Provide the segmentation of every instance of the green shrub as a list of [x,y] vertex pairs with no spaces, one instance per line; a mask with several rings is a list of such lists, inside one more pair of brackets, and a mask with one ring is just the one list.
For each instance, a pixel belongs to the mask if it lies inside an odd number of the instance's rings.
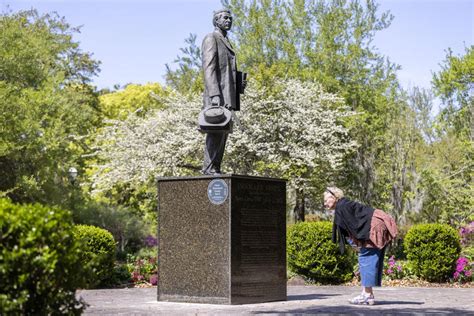
[[460,238],[457,231],[448,225],[444,224],[420,224],[412,227],[408,232],[405,238],[404,243],[405,252],[409,261],[412,270],[415,275],[429,281],[440,282],[448,280],[453,274],[456,265],[456,261],[459,257],[461,249]]
[[0,199],[0,314],[39,314],[43,315],[63,313],[72,314],[80,314],[84,307],[84,303],[75,298],[75,289],[84,285],[82,265],[80,259],[81,250],[73,235],[73,226],[71,214],[66,211],[37,204],[29,205],[17,205],[5,199]]
[[462,250],[462,255],[467,258],[471,261],[474,261],[474,246],[470,246],[466,247],[463,247]]
[[116,262],[114,269],[112,278],[111,283],[112,284],[116,286],[126,286],[131,283],[131,275],[129,271],[128,272],[128,267],[126,263],[122,263]]
[[113,206],[89,201],[87,204],[77,208],[73,214],[76,223],[101,227],[107,230],[113,235],[116,242],[118,251],[116,255],[119,260],[125,261],[127,253],[136,253],[143,246],[143,242],[148,234],[155,231],[156,227],[156,222],[152,223],[136,213],[133,209],[121,206]]
[[303,222],[288,227],[287,238],[287,252],[288,266],[291,271],[323,284],[332,283],[340,283],[348,281],[353,277],[353,269],[356,259],[352,251],[347,246],[345,252],[342,256],[339,251],[339,246],[331,241],[332,232],[332,222]]
[[81,255],[81,259],[85,267],[87,267],[89,271],[88,276],[88,287],[93,288],[93,287],[109,285],[113,277],[115,253],[115,241],[111,233],[104,229],[98,227],[87,225],[76,225],[75,236],[82,244],[84,249]]

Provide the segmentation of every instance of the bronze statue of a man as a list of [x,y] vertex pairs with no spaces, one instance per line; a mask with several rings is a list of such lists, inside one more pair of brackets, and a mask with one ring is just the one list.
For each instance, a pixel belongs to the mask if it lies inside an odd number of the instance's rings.
[[[245,78],[242,78],[242,73],[237,72],[236,59],[235,53],[233,48],[227,37],[227,32],[231,29],[233,20],[230,10],[221,9],[215,12],[213,16],[214,31],[205,36],[202,45],[202,64],[205,88],[203,96],[203,105],[204,109],[212,107],[224,107],[229,110],[237,112],[240,108],[240,99],[239,95],[245,87]],[[212,175],[221,173],[221,164],[224,153],[228,132],[222,131],[207,133],[206,139],[203,168],[202,170],[203,174]]]

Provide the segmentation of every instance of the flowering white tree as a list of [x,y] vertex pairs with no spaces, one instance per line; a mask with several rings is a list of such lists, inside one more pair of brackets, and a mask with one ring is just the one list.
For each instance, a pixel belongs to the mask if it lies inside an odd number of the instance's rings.
[[244,98],[241,120],[246,132],[232,134],[227,150],[226,164],[235,172],[284,178],[288,179],[289,189],[296,194],[294,217],[295,221],[304,220],[304,202],[308,192],[313,189],[314,179],[318,179],[321,184],[325,184],[328,172],[337,170],[341,166],[344,156],[356,147],[355,142],[350,140],[348,131],[343,124],[344,118],[354,114],[344,103],[343,99],[333,94],[324,92],[321,85],[313,82],[303,82],[295,80],[288,80],[283,82],[276,88],[277,92],[271,94],[263,90],[249,89]]
[[197,117],[200,110],[200,103],[197,97],[190,100],[179,94],[175,94],[164,99],[167,106],[164,110],[150,111],[144,118],[132,113],[124,120],[108,120],[106,125],[96,139],[96,146],[99,162],[93,169],[92,184],[95,191],[110,190],[114,185],[124,183],[138,186],[157,176],[179,176],[192,174],[199,164],[200,155],[199,151],[205,139],[197,130]]
[[[349,139],[348,132],[342,123],[345,117],[355,114],[345,106],[343,99],[333,94],[324,92],[320,84],[287,79],[270,92],[256,89],[251,82],[242,101],[242,108],[239,114],[243,131],[236,126],[229,138],[223,163],[223,172],[288,178],[290,189],[296,190],[300,202],[304,200],[305,192],[311,189],[311,180],[319,176],[323,177],[327,170],[335,170],[340,167],[344,156],[355,148],[355,143]],[[156,176],[178,176],[198,173],[203,156],[204,138],[197,130],[197,117],[201,107],[201,100],[197,96],[191,101],[178,94],[165,99],[166,109],[152,112],[142,119],[133,114],[123,121],[111,121],[98,138],[98,152],[101,162],[96,168],[93,180],[96,189],[109,189],[118,183],[142,183]],[[304,203],[296,206],[300,213],[302,206],[304,218]],[[297,220],[302,219],[299,213]]]

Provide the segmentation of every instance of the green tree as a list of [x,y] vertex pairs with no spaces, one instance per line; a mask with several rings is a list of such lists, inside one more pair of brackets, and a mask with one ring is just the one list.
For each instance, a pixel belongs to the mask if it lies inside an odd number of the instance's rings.
[[[407,93],[402,94],[397,102],[400,106],[397,118],[391,119],[384,137],[385,148],[384,155],[379,158],[379,163],[376,170],[378,191],[385,193],[380,196],[378,206],[391,211],[399,224],[426,223],[441,222],[450,224],[456,227],[474,220],[474,193],[472,185],[473,155],[474,151],[472,144],[451,128],[447,128],[443,113],[436,117],[431,116],[434,98],[432,90],[415,88]],[[439,126],[443,126],[441,132]]]
[[460,226],[474,220],[474,190],[472,177],[474,168],[474,149],[472,145],[453,134],[447,134],[431,143],[427,146],[423,156],[419,158],[418,167],[419,180],[415,192],[421,196],[422,206],[413,216],[414,222],[441,222],[450,224],[456,226]]
[[72,27],[55,14],[40,15],[34,10],[15,13],[3,13],[0,18],[0,119],[2,123],[0,129],[0,194],[9,196],[12,200],[26,202],[34,201],[49,204],[65,205],[73,189],[68,178],[68,169],[73,166],[81,171],[84,164],[83,154],[88,153],[88,136],[100,122],[97,97],[92,87],[87,84],[98,71],[98,62],[92,60],[89,54],[81,51],[78,43],[73,41],[72,35],[79,30]]
[[397,116],[390,119],[383,139],[385,146],[383,153],[379,158],[376,170],[377,181],[376,190],[381,193],[379,197],[377,207],[388,210],[392,213],[399,224],[409,224],[413,217],[413,213],[418,213],[422,211],[425,193],[418,191],[422,178],[421,173],[429,164],[429,143],[433,140],[431,112],[433,100],[433,95],[431,90],[416,88],[401,92],[396,102],[399,110],[391,114]]
[[177,69],[172,69],[170,65],[166,64],[167,71],[165,76],[167,85],[173,89],[183,94],[191,94],[202,93],[204,86],[203,78],[201,70],[201,66],[202,62],[201,57],[201,50],[196,43],[196,34],[191,34],[185,40],[186,47],[180,49],[182,55],[178,55],[174,62],[174,63],[178,65]]
[[274,81],[287,77],[295,77],[305,80],[315,80],[321,83],[327,91],[343,96],[350,107],[360,114],[347,124],[351,129],[351,136],[360,144],[359,148],[346,162],[344,171],[333,178],[340,186],[348,188],[352,195],[367,203],[378,202],[384,193],[379,191],[375,184],[379,159],[386,147],[384,135],[391,118],[397,118],[398,104],[394,101],[399,90],[396,75],[397,66],[379,53],[372,43],[376,33],[388,27],[394,17],[387,12],[379,13],[375,1],[356,1],[338,0],[334,1],[282,0],[275,1],[255,0],[224,0],[223,5],[231,9],[235,17],[235,25],[231,34],[237,47],[238,60],[243,70],[247,71],[263,85],[272,86]]
[[[87,207],[76,211],[81,214],[79,221],[83,223],[98,225],[104,227],[113,232],[115,237],[119,242],[123,252],[131,235],[130,231],[141,225],[143,229],[143,222],[151,223],[156,221],[156,190],[154,180],[149,181],[133,185],[126,183],[116,186],[99,197],[94,195],[95,200],[100,200],[100,203],[89,202]],[[97,131],[94,138],[107,128],[108,124],[116,120],[126,120],[128,116],[139,117],[146,117],[149,112],[162,110],[167,107],[165,100],[172,94],[172,90],[157,83],[149,83],[144,85],[128,84],[122,90],[114,91],[105,91],[99,97],[100,109],[108,120]],[[103,214],[107,214],[108,219],[101,223],[92,222],[83,216],[86,209]],[[87,175],[92,177],[98,167],[104,162],[94,155],[87,162]],[[135,235],[144,235],[144,231]],[[120,221],[123,225],[117,225]]]
[[145,85],[129,84],[123,90],[102,94],[99,98],[101,110],[108,119],[124,119],[133,112],[137,111],[144,113],[151,109],[158,109],[163,107],[163,102],[160,102],[159,98],[167,95],[171,92],[157,83],[149,83]]
[[425,194],[422,212],[418,216],[417,220],[440,221],[456,225],[462,225],[474,219],[474,196],[473,177],[474,165],[473,126],[473,113],[474,109],[473,96],[474,68],[474,46],[466,48],[466,53],[461,56],[454,56],[451,50],[449,50],[440,72],[434,74],[432,83],[436,95],[441,97],[442,104],[440,112],[433,123],[434,129],[434,136],[427,152],[419,189]]
[[472,100],[472,74],[472,66],[469,66],[470,50],[466,56],[453,57],[450,50],[442,70],[434,76],[433,82],[436,94],[441,97],[442,103],[440,113],[437,117],[432,117],[434,94],[429,90],[415,88],[407,94],[401,95],[398,120],[393,119],[387,130],[385,156],[381,157],[378,172],[379,179],[385,179],[386,183],[381,181],[378,185],[385,186],[387,194],[383,198],[384,206],[390,207],[400,223],[442,222],[457,226],[462,225],[474,220],[474,193],[472,185],[472,178],[474,149],[470,137],[469,104]]
[[443,70],[434,74],[432,82],[436,94],[441,97],[444,107],[441,113],[440,117],[447,128],[452,128],[455,133],[471,141],[474,141],[474,68],[474,45],[465,48],[465,54],[461,56],[454,56],[452,50],[448,49],[446,58],[441,66]]

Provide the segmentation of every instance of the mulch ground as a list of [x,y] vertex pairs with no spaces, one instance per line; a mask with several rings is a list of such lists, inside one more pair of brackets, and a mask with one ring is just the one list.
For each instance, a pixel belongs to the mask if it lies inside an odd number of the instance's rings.
[[[434,283],[423,280],[415,279],[404,279],[400,280],[382,280],[382,286],[393,287],[420,287],[443,288],[474,288],[474,282],[460,283],[452,283],[448,282],[444,283]],[[355,286],[359,285],[359,283],[356,279],[344,285]]]
[[[474,282],[461,283],[434,283],[422,280],[412,279],[405,279],[401,280],[382,280],[382,286],[387,287],[418,287],[441,288],[474,288]],[[319,285],[306,281],[300,277],[294,277],[288,280],[288,285],[292,286],[305,285]],[[144,288],[157,287],[146,282],[138,284],[129,284],[120,286],[119,288]],[[348,286],[359,286],[360,282],[356,279],[352,279],[354,280],[341,285]]]
[[[382,280],[382,286],[389,287],[418,287],[441,288],[474,288],[474,282],[469,282],[461,284],[459,283],[448,283],[450,282],[442,283],[434,283],[422,280],[414,279],[405,279],[401,280]],[[288,280],[288,285],[319,285],[314,283],[306,281],[301,276],[296,276]],[[361,284],[357,278],[352,279],[354,280],[341,285],[348,286],[358,286]]]
[[382,284],[384,286],[397,287],[395,286],[408,287],[432,287],[453,288],[474,288],[474,282],[462,283],[432,283],[427,281],[421,280],[415,280],[409,279],[407,280],[391,280],[383,281]]

